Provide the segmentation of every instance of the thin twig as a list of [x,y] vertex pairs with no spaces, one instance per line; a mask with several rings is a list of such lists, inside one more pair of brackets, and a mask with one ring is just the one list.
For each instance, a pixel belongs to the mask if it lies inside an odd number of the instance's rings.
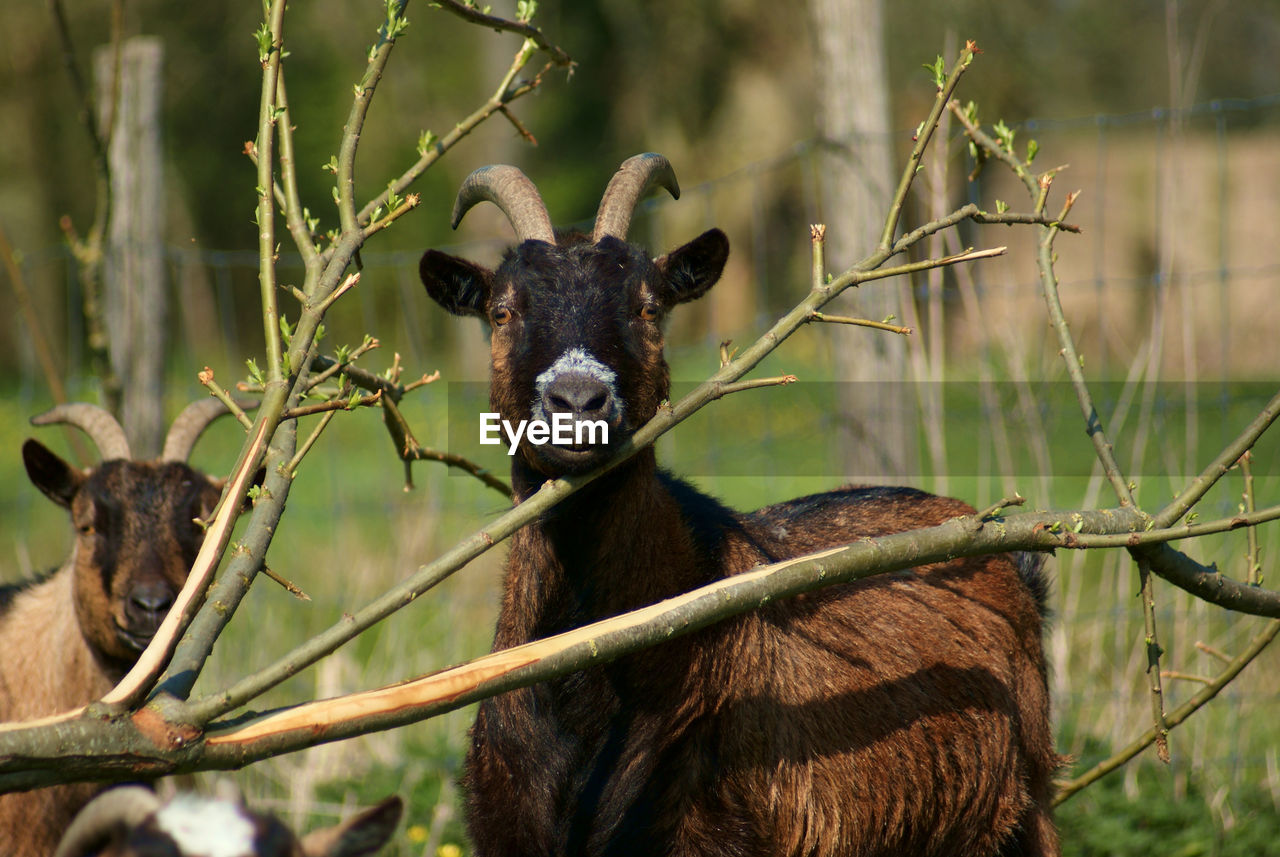
[[[1150,526],[1150,520],[1142,531],[1125,534],[1109,535],[1091,535],[1075,532],[1065,527],[1059,531],[1060,543],[1054,546],[1072,549],[1092,549],[1125,547],[1139,550],[1147,546],[1164,545],[1170,542],[1201,537],[1207,535],[1227,532],[1280,519],[1280,504],[1248,513],[1186,525],[1178,525],[1162,528]],[[1233,582],[1218,575],[1218,585],[1224,589]],[[1078,518],[1078,513],[1070,513],[1065,520]]]
[[199,382],[207,388],[213,396],[223,403],[229,411],[246,430],[252,430],[253,422],[230,394],[216,382],[213,370],[206,366],[197,376]]
[[[1105,473],[1122,504],[1131,506],[1134,502],[1131,490],[1119,467],[1102,425],[1081,368],[1082,364],[1062,309],[1053,257],[1053,242],[1077,196],[1069,194],[1060,215],[1049,225],[1040,227],[1041,236],[1037,258],[1042,289],[1050,315],[1050,322],[1058,337],[1062,356],[1086,420],[1086,428]],[[1037,179],[1032,177],[1027,166],[998,142],[983,132],[956,103],[951,102],[951,111],[961,122],[971,140],[989,154],[1009,165],[1023,181],[1035,202],[1035,213],[1042,216],[1048,190],[1054,170],[1043,174]]]
[[570,56],[557,46],[551,43],[539,29],[524,21],[513,21],[489,14],[475,7],[453,0],[434,0],[437,6],[472,23],[495,30],[515,33],[534,43],[538,48],[549,55],[556,64],[565,67],[572,67],[574,63]]
[[[1257,586],[1262,584],[1259,540],[1256,527],[1250,525],[1247,530],[1248,541],[1246,555],[1247,570],[1246,579],[1248,584]],[[1253,476],[1251,467],[1252,451],[1246,451],[1238,460],[1244,480],[1244,490],[1242,494],[1242,510],[1244,514],[1254,514],[1256,510]]]
[[403,202],[390,212],[370,222],[364,231],[364,237],[366,241],[374,235],[386,229],[403,216],[414,209],[420,204],[421,198],[420,194],[412,193],[406,196]]
[[812,256],[812,281],[811,288],[818,288],[826,284],[825,255],[825,238],[826,228],[825,224],[811,224],[810,229]]
[[1226,474],[1280,416],[1280,393],[1277,393],[1241,433],[1217,455],[1213,461],[1166,507],[1152,517],[1156,527],[1168,526],[1180,519],[1195,505],[1222,476]]
[[913,333],[913,328],[890,324],[886,322],[879,322],[866,319],[842,316],[834,316],[815,311],[809,317],[811,321],[829,323],[861,326],[885,331],[903,335],[909,335]]
[[1149,564],[1140,557],[1137,561],[1140,583],[1140,597],[1143,611],[1145,632],[1144,643],[1147,656],[1147,672],[1158,759],[1166,764],[1170,763],[1168,740],[1169,727],[1165,720],[1163,689],[1161,679],[1160,658],[1163,653],[1158,641],[1152,577]]
[[370,221],[375,210],[385,207],[391,193],[401,194],[435,163],[481,124],[503,108],[541,86],[545,69],[530,80],[518,85],[513,85],[516,76],[531,59],[533,52],[526,43],[516,53],[511,64],[486,102],[454,125],[450,131],[422,150],[418,161],[401,175],[392,181],[386,189],[371,200],[362,208],[357,217],[358,222],[366,223]]
[[416,445],[403,455],[404,461],[432,461],[442,463],[449,467],[460,470],[478,479],[488,487],[510,498],[513,492],[511,486],[488,469],[462,456]]
[[1201,641],[1196,641],[1195,646],[1197,649],[1215,658],[1224,663],[1230,663],[1232,658],[1224,652]]
[[437,370],[429,374],[424,374],[419,378],[404,385],[403,389],[405,393],[410,392],[419,388],[433,383],[437,381],[441,378],[441,370]]
[[[873,281],[1003,255],[1007,250],[1006,246],[980,250],[967,249],[961,253],[945,257],[889,267],[865,268],[865,261],[855,266],[822,288],[822,292],[841,291],[847,287]],[[890,250],[884,256],[896,255],[895,251]]]
[[924,224],[900,236],[894,244],[891,256],[905,251],[930,235],[949,229],[965,221],[971,221],[989,225],[1022,223],[1045,226],[1060,225],[1068,231],[1079,231],[1078,227],[1073,227],[1069,224],[1060,224],[1057,220],[1042,213],[1020,213],[1006,212],[1002,214],[993,214],[982,211],[975,203],[969,203],[942,217]]
[[[394,395],[399,398],[403,391],[393,382],[388,382],[373,373],[357,370],[354,365],[355,361],[370,351],[379,348],[381,344],[377,338],[367,337],[363,342],[348,353],[345,360],[339,361],[324,357],[317,358],[312,364],[313,374],[305,387],[309,392],[335,375],[345,374],[363,388],[371,391],[378,390],[389,395]],[[357,375],[363,383],[351,378]]]
[[341,233],[352,237],[360,230],[355,205],[355,157],[367,115],[380,79],[396,43],[396,37],[407,6],[407,0],[393,0],[387,4],[388,17],[379,32],[381,37],[373,50],[363,76],[355,88],[355,94],[346,120],[337,158],[337,203]]
[[257,138],[255,144],[257,154],[258,205],[256,213],[258,232],[260,302],[261,300],[268,379],[281,384],[285,375],[277,299],[275,264],[276,257],[275,210],[273,190],[274,136],[277,117],[275,112],[283,42],[283,21],[286,3],[282,0],[272,0],[270,7],[266,10],[270,35],[270,46],[267,52],[262,80]]
[[278,188],[283,197],[281,204],[292,239],[302,258],[304,266],[309,271],[314,267],[311,263],[317,253],[310,226],[307,222],[299,195],[293,134],[292,118],[286,91],[284,68],[278,71],[276,104],[281,114],[276,129],[279,141],[279,159],[281,176]]
[[373,393],[359,398],[355,402],[340,398],[287,409],[281,415],[282,420],[295,420],[303,417],[327,413],[352,410],[358,407],[371,407],[376,405],[381,401],[382,395],[380,390]]
[[499,112],[510,122],[520,136],[528,143],[534,146],[538,145],[536,137],[532,133],[514,114],[505,104],[499,108]]
[[880,252],[889,252],[894,243],[894,237],[905,201],[917,174],[920,162],[937,127],[942,114],[961,77],[972,62],[978,50],[975,42],[967,41],[957,60],[939,90],[929,114],[918,133],[913,147],[894,194],[878,247]]
[[1210,685],[1214,682],[1212,678],[1170,670],[1161,670],[1160,674],[1162,678],[1195,682],[1204,685]]
[[977,513],[976,518],[979,523],[995,518],[997,514],[1008,508],[1025,505],[1025,498],[1019,494],[1016,493],[1011,497],[1004,498],[983,510]]
[[302,601],[308,602],[312,600],[309,595],[295,584],[277,573],[269,567],[264,565],[261,570],[263,574],[283,588],[287,592]]
[[798,381],[796,375],[787,375],[758,379],[754,379],[722,385],[719,392],[723,396],[748,390],[774,386],[784,386]]
[[[359,283],[361,276],[360,271],[355,271],[346,277],[339,286],[327,295],[315,305],[314,311],[323,314],[331,307],[333,303],[347,293]],[[372,347],[376,347],[376,341]]]
[[[1164,726],[1170,730],[1181,724],[1193,713],[1215,697],[1226,686],[1267,647],[1280,631],[1280,620],[1271,620],[1250,643],[1246,650],[1230,662],[1226,668],[1203,689],[1195,694],[1185,703],[1164,716]],[[1155,726],[1124,748],[1098,764],[1082,775],[1062,785],[1054,799],[1055,806],[1059,805],[1107,774],[1121,767],[1157,740],[1160,733]]]
[[324,413],[307,438],[292,458],[285,466],[289,473],[296,476],[299,467],[303,459],[310,451],[338,411],[334,410]]

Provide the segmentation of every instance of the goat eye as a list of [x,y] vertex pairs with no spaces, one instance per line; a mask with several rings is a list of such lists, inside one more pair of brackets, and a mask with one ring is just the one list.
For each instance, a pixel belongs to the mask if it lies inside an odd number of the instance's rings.
[[492,310],[491,315],[492,322],[496,325],[504,325],[511,321],[513,314],[509,308],[505,307],[497,307]]
[[646,303],[641,305],[638,314],[641,319],[648,321],[657,321],[659,314],[659,307],[654,304]]
[[96,527],[92,524],[83,524],[78,527],[78,532],[83,535],[92,535],[96,533]]

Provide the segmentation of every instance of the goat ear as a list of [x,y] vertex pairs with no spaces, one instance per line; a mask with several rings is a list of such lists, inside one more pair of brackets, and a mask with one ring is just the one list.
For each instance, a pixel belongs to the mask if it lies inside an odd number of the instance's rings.
[[28,439],[23,446],[22,451],[25,468],[32,483],[43,493],[60,506],[70,508],[72,500],[84,482],[85,474],[72,466],[34,439]]
[[718,281],[728,257],[729,247],[727,236],[718,229],[711,229],[684,245],[657,259],[655,263],[664,276],[664,289],[663,300],[669,305],[690,301],[700,297]]
[[492,272],[485,268],[465,260],[434,250],[427,250],[421,259],[419,269],[420,277],[429,296],[448,311],[456,315],[485,315],[492,279]]
[[318,830],[304,836],[301,841],[302,853],[307,857],[355,857],[373,854],[385,845],[396,829],[403,809],[402,799],[393,795],[377,805],[354,816],[333,827]]

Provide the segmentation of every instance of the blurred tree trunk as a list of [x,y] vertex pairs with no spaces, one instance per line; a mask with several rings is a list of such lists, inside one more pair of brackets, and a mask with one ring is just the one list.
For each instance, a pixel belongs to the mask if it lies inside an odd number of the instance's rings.
[[112,366],[121,383],[120,418],[136,458],[158,456],[164,432],[164,369],[167,341],[167,294],[165,286],[163,158],[160,136],[162,46],[158,38],[138,37],[125,42],[121,51],[118,97],[112,97],[116,85],[111,48],[99,49],[94,60],[99,102],[107,112],[115,105],[114,121],[101,117],[101,128],[114,128],[109,144],[112,205],[105,250],[103,307]]
[[[808,0],[815,33],[818,89],[818,129],[824,140],[821,189],[828,271],[840,272],[871,251],[878,242],[895,182],[889,123],[888,84],[883,45],[883,0]],[[863,482],[894,482],[917,473],[915,396],[908,383],[907,348],[900,336],[833,324],[828,329],[835,368],[843,470],[847,477]],[[833,312],[880,320],[893,316],[902,320],[909,287],[895,280],[869,284],[850,294]]]

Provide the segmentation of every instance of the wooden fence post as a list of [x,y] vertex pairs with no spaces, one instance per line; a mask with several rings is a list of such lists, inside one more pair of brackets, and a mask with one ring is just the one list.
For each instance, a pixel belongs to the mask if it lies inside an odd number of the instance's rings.
[[[165,213],[164,164],[160,133],[162,46],[158,37],[135,37],[121,45],[118,93],[115,97],[114,51],[108,46],[99,49],[94,57],[101,127],[113,130],[109,144],[112,203],[105,250],[103,303],[112,366],[122,385],[120,418],[137,458],[158,455],[164,430],[164,367],[168,341],[166,276],[164,254]],[[114,105],[116,116],[108,116]]]

